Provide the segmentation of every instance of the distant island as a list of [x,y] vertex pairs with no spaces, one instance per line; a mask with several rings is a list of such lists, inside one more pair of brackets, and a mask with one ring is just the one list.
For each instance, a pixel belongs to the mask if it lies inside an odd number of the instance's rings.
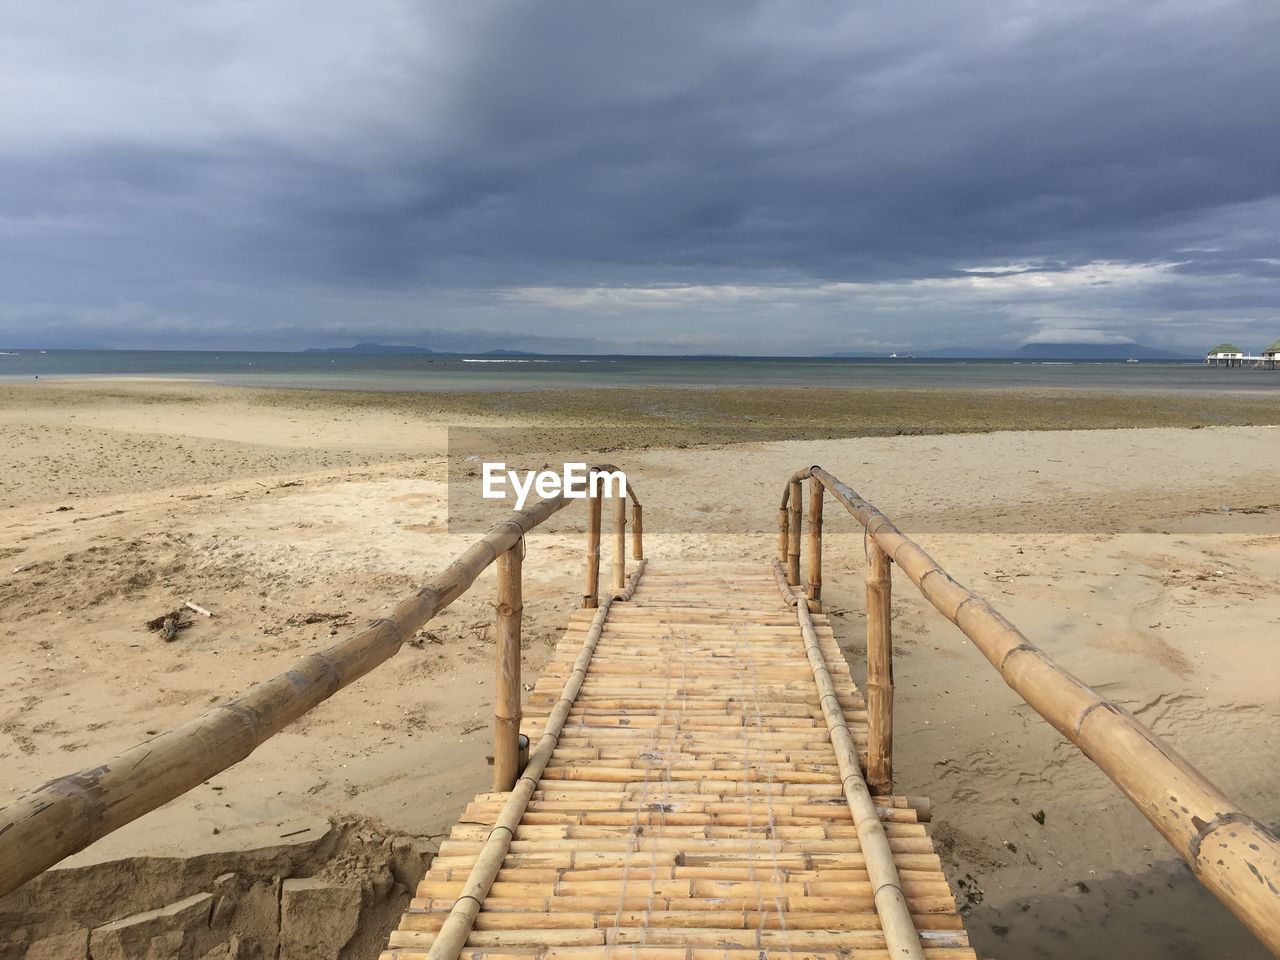
[[[1010,351],[991,348],[957,347],[913,351],[913,359],[995,359],[1063,361],[1068,360],[1082,361],[1101,360],[1165,360],[1169,361],[1198,360],[1202,357],[1165,350],[1135,343],[1105,344],[1073,343],[1031,343]],[[860,351],[828,354],[830,358],[885,359],[886,354]]]

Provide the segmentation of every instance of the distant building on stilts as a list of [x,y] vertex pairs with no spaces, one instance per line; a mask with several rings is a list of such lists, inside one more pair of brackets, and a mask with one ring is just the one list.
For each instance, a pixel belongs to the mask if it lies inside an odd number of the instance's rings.
[[1234,344],[1227,342],[1223,342],[1212,348],[1206,356],[1205,362],[1207,365],[1218,366],[1236,367],[1243,366],[1246,359],[1244,352]]
[[1256,369],[1280,370],[1280,340],[1276,340],[1259,355],[1247,354],[1235,345],[1229,342],[1220,343],[1211,349],[1206,355],[1204,363],[1211,366],[1238,367],[1249,366]]

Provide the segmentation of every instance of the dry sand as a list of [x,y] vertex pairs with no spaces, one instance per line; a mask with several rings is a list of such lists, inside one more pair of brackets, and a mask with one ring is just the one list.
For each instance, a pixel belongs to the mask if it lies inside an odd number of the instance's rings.
[[[342,405],[339,395],[231,390],[188,384],[74,384],[4,388],[0,420],[0,634],[7,679],[0,693],[0,798],[101,759],[240,691],[383,611],[472,538],[445,530],[443,428],[459,417],[373,403]],[[607,455],[626,468],[646,502],[647,551],[657,562],[771,555],[777,494],[794,468],[819,461],[870,498],[1069,669],[1132,710],[1263,822],[1280,822],[1280,683],[1280,516],[1280,431],[1269,427],[1023,432],[716,444],[714,423],[694,448],[656,447],[634,432]],[[980,955],[1015,957],[1265,957],[1106,779],[1010,692],[970,644],[899,579],[895,597],[898,696],[895,752],[898,791],[933,797],[936,833]],[[187,855],[264,843],[320,818],[356,814],[424,838],[441,836],[473,793],[486,788],[492,688],[491,574],[390,663],[311,713],[239,765],[72,859],[78,864],[143,852]],[[579,590],[582,511],[568,510],[531,538],[526,569],[526,667],[530,680],[545,661]],[[829,517],[824,587],[860,683],[862,541],[853,521]],[[189,598],[215,611],[166,645],[141,624]],[[548,428],[503,410],[469,422],[519,427],[531,449],[556,445]]]

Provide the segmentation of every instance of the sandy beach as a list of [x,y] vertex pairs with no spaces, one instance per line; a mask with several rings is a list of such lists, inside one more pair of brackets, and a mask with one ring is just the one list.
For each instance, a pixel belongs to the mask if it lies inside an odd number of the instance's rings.
[[[122,380],[0,387],[0,630],[8,681],[0,692],[0,797],[93,763],[194,715],[382,614],[474,536],[446,528],[446,427],[504,430],[521,441],[512,455],[531,461],[577,444],[624,467],[645,501],[648,554],[657,560],[771,559],[777,497],[792,470],[817,462],[852,484],[1063,665],[1140,717],[1264,824],[1280,821],[1273,774],[1280,764],[1280,648],[1274,643],[1280,619],[1280,433],[1271,399],[1203,397],[1160,403],[1044,396],[1003,406],[997,398],[867,393],[863,401],[689,392],[664,402],[642,391],[509,396],[354,395]],[[1018,699],[961,635],[901,580],[895,587],[897,789],[933,798],[935,833],[979,956],[1265,957],[1106,778]],[[486,784],[493,688],[491,572],[388,664],[309,714],[237,766],[73,858],[71,864],[261,846],[327,819],[355,816],[431,843]],[[525,568],[525,670],[531,683],[578,602],[584,511],[568,509],[531,536]],[[851,518],[828,517],[824,592],[857,683],[863,683],[862,533]],[[189,599],[213,611],[166,644],[143,624]]]

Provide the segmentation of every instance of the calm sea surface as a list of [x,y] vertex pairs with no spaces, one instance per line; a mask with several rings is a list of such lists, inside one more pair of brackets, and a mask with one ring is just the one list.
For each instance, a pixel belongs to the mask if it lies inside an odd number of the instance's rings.
[[0,355],[0,381],[28,380],[39,377],[143,376],[191,378],[232,385],[361,390],[516,390],[624,386],[713,387],[717,386],[816,387],[1066,388],[1138,391],[1280,392],[1280,371],[1210,368],[1198,363],[1044,362],[996,360],[863,360],[816,358],[737,358],[552,356],[532,358],[498,358],[481,356],[172,351],[81,351],[49,350]]

